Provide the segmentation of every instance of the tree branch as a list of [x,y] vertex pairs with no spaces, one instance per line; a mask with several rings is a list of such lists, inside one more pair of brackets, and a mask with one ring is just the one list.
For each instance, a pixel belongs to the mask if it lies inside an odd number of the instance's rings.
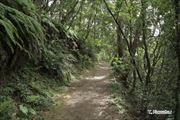
[[122,36],[124,39],[127,45],[128,49],[132,62],[132,63],[134,66],[138,75],[139,79],[142,84],[143,80],[141,76],[140,72],[137,66],[135,58],[133,56],[132,52],[130,48],[130,45],[127,38],[124,33],[120,25],[112,12],[107,3],[106,0],[103,0],[108,11],[117,25],[118,25],[118,29],[119,29],[122,35]]

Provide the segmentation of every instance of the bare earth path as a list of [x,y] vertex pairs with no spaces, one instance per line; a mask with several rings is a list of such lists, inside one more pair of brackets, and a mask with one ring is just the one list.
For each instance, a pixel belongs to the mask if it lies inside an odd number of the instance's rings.
[[73,82],[68,90],[64,93],[60,94],[55,97],[55,101],[57,102],[57,105],[50,109],[45,115],[45,120],[120,120],[120,116],[112,103],[112,99],[110,98],[110,94],[108,88],[108,86],[110,82],[110,77],[109,75],[111,71],[110,72],[110,68],[107,64],[103,63],[100,63],[102,64],[99,64],[85,76],[81,80]]

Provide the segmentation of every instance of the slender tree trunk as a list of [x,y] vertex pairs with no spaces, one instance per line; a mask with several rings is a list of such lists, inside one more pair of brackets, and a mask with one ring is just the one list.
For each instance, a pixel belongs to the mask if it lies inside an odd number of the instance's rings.
[[135,59],[133,56],[133,54],[131,50],[131,47],[129,43],[128,39],[124,33],[121,27],[118,22],[113,13],[109,7],[106,1],[107,0],[103,0],[103,2],[104,2],[107,9],[110,14],[117,25],[118,26],[121,33],[123,39],[127,46],[128,51],[130,55],[133,66],[134,66],[137,73],[137,75],[141,83],[143,82],[143,80],[140,72]]
[[[117,24],[117,45],[118,57],[122,58],[123,56],[124,51],[123,48],[124,48],[123,45],[122,35],[118,26]],[[121,27],[122,29],[122,21],[121,17],[118,17],[117,20],[119,24]]]
[[143,15],[141,17],[142,21],[142,41],[144,48],[144,56],[145,62],[144,60],[145,67],[145,71],[147,71],[146,78],[145,76],[145,81],[143,85],[143,91],[142,106],[142,118],[140,119],[145,120],[147,119],[147,111],[148,107],[147,109],[148,104],[147,97],[148,99],[149,84],[150,80],[151,66],[149,55],[147,40],[147,32],[146,17],[146,10],[147,6],[146,4],[146,0],[141,0],[142,10],[141,14]]
[[176,103],[175,113],[174,120],[180,120],[180,37],[179,22],[179,18],[180,10],[179,6],[180,8],[179,4],[180,4],[179,0],[174,0],[175,10],[175,31],[176,47],[176,51],[178,62],[178,75],[176,85],[175,97]]

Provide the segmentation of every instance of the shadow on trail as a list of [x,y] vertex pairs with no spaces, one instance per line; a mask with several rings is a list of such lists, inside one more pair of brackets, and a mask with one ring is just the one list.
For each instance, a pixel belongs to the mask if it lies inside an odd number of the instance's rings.
[[108,91],[108,87],[110,82],[110,72],[111,74],[110,68],[107,64],[103,63],[101,63],[97,65],[97,67],[90,71],[89,74],[83,77],[82,80],[77,81],[72,83],[69,89],[66,93],[60,95],[56,100],[57,102],[63,100],[63,105],[60,107],[55,107],[48,112],[47,111],[46,120],[120,120],[120,116],[115,108],[116,107],[112,105],[112,100]]

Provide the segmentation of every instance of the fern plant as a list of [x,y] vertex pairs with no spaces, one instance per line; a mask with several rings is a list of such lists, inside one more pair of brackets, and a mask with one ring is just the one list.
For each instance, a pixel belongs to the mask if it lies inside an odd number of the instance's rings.
[[[0,57],[0,62],[4,62],[0,64],[5,67],[4,68],[0,68],[0,70],[8,68],[13,68],[17,62],[18,61],[23,61],[19,59],[27,58],[27,56],[32,57],[38,57],[38,56],[40,52],[43,47],[44,36],[43,31],[41,26],[35,18],[29,15],[28,14],[28,10],[31,11],[31,7],[27,10],[26,8],[27,12],[22,12],[12,7],[8,6],[2,3],[7,3],[9,2],[0,1],[0,43],[1,49],[0,56],[4,56],[5,57]],[[21,2],[15,2],[21,4],[25,3],[21,1]],[[31,1],[27,0],[28,2],[27,3],[31,3],[29,2]],[[20,0],[16,0],[19,1],[20,1]]]

